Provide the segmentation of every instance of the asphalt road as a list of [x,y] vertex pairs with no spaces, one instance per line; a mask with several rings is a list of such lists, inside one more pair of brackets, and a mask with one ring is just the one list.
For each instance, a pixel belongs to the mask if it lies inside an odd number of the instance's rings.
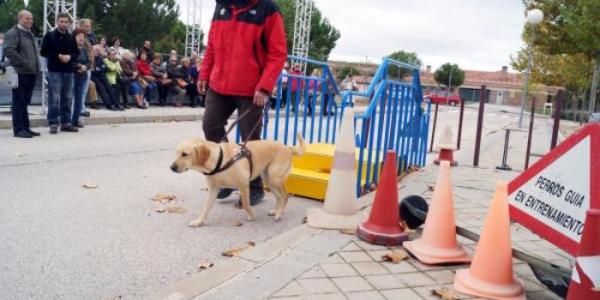
[[[145,299],[174,282],[185,278],[196,270],[196,265],[203,260],[216,261],[222,259],[220,253],[229,248],[244,245],[247,241],[262,242],[300,224],[307,207],[319,206],[319,202],[296,198],[290,200],[282,221],[276,223],[266,212],[274,206],[274,197],[269,195],[264,203],[255,208],[256,221],[247,223],[244,211],[233,207],[234,199],[219,202],[213,207],[207,224],[201,228],[188,228],[187,223],[196,217],[206,196],[204,178],[198,173],[173,174],[169,169],[176,145],[185,138],[201,136],[201,124],[196,122],[87,126],[79,134],[62,133],[52,137],[41,127],[42,137],[27,140],[12,138],[12,130],[0,130],[0,299],[112,299],[120,295],[123,299]],[[499,130],[514,121],[514,113],[508,114],[491,105],[486,111],[485,132]],[[156,204],[149,200],[157,193],[176,194],[177,202],[171,205],[183,207],[187,212],[181,214],[162,214],[155,212]],[[467,108],[462,142],[467,146],[474,140],[476,109]],[[443,107],[438,117],[438,137],[446,123],[451,124],[455,133],[458,116],[458,109]],[[85,189],[82,184],[97,184],[97,189]],[[243,227],[233,227],[234,221],[242,221]]]
[[[148,124],[109,126],[88,126],[80,133],[51,136],[43,129],[41,138],[26,140],[12,138],[10,129],[0,132],[0,299],[105,299],[118,296],[128,299],[146,298],[173,282],[184,278],[194,271],[201,260],[221,260],[220,253],[228,248],[243,245],[248,241],[262,242],[301,223],[306,207],[320,205],[316,201],[291,198],[282,221],[276,223],[266,212],[274,206],[274,197],[269,194],[266,201],[254,209],[257,217],[254,222],[245,222],[245,212],[233,206],[234,200],[220,202],[213,207],[207,225],[201,228],[188,228],[187,223],[196,217],[206,195],[203,175],[196,172],[173,174],[169,167],[175,155],[174,148],[183,139],[200,135],[202,124],[195,122]],[[188,210],[183,214],[159,214],[154,211],[155,205],[150,199],[158,192],[177,195],[176,205]],[[98,185],[97,189],[86,189],[81,186],[87,183]],[[236,227],[231,224],[240,220],[244,226]]]

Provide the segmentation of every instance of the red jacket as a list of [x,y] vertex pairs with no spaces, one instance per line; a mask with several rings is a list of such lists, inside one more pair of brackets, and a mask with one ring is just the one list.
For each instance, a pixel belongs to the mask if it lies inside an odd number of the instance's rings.
[[209,33],[207,47],[198,80],[208,80],[210,88],[220,94],[240,96],[253,96],[256,90],[262,90],[270,94],[287,58],[286,39],[282,16],[276,4],[271,0],[250,0],[248,5],[242,8],[223,6],[217,2]]
[[141,76],[152,76],[152,74],[150,66],[146,61],[138,60],[137,60],[136,64],[139,72]]

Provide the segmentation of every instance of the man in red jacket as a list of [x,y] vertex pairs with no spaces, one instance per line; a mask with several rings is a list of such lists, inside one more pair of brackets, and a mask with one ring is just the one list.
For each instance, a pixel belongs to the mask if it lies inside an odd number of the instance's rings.
[[[238,116],[249,110],[251,111],[240,122],[241,135],[244,140],[260,140],[261,123],[249,137],[251,130],[262,118],[263,107],[266,103],[287,58],[286,39],[282,15],[273,0],[217,0],[215,10],[208,37],[208,43],[199,76],[198,85],[199,92],[207,94],[203,122],[203,129],[206,139],[215,142],[220,142],[225,134],[225,126],[229,117],[238,109]],[[250,205],[258,204],[264,197],[263,185],[260,177],[250,183]],[[218,195],[219,200],[228,197],[233,190],[223,188]]]

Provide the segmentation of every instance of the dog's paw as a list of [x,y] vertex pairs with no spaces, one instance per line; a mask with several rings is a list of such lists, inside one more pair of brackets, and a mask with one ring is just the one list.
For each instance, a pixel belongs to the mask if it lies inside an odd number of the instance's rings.
[[278,215],[274,216],[275,221],[280,221],[282,216],[281,215]]
[[195,219],[197,220],[192,221],[187,225],[190,227],[199,227],[203,225],[205,221],[201,220]]
[[247,217],[247,221],[254,221],[254,216],[250,215],[248,216]]
[[267,215],[270,216],[275,216],[276,214],[275,209],[272,209],[268,211]]

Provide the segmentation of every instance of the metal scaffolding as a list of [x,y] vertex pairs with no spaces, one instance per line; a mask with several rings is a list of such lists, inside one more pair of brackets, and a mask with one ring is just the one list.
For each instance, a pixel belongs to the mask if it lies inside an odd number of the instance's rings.
[[202,46],[201,24],[202,16],[202,0],[188,0],[187,19],[186,31],[185,52],[184,54],[186,57],[190,55],[194,52],[200,54]]
[[[72,31],[76,25],[77,0],[44,0],[43,21],[43,35],[52,30],[55,26],[56,18],[60,12],[64,12],[68,14],[72,20],[71,29]],[[46,60],[42,58],[42,104],[40,114],[44,115],[47,113],[48,101],[47,78],[47,71]]]
[[[314,5],[312,0],[295,0],[296,7],[294,29],[293,45],[292,54],[295,56],[306,58],[308,54],[310,39],[310,30],[312,11]],[[306,66],[305,62],[301,61],[297,61],[293,62],[301,64],[303,72],[306,70]]]

